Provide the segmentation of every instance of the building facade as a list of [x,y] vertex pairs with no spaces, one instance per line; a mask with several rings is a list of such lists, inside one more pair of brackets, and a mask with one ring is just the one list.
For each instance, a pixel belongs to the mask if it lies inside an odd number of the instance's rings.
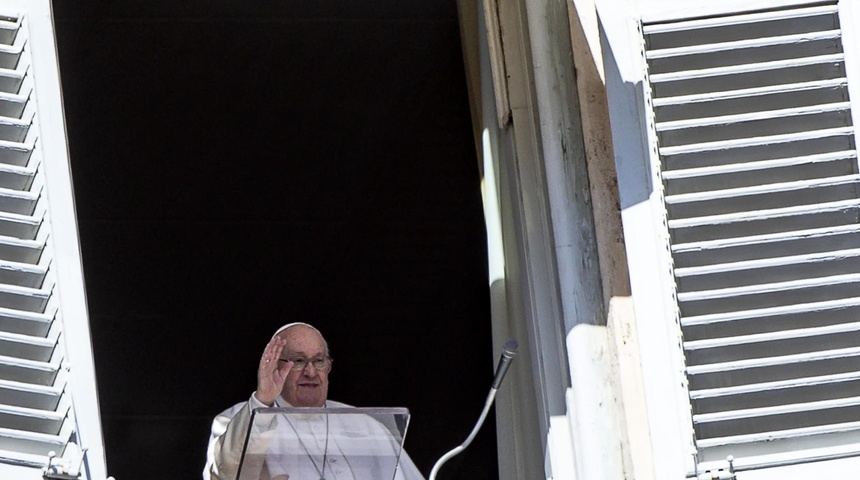
[[852,95],[857,98],[857,9],[851,2],[769,1],[576,0],[567,2],[489,0],[461,5],[464,42],[485,185],[495,342],[514,335],[527,345],[498,413],[500,466],[505,478],[535,478],[535,472],[556,479],[810,478],[841,478],[860,467],[856,354],[860,353],[857,318],[858,174]]

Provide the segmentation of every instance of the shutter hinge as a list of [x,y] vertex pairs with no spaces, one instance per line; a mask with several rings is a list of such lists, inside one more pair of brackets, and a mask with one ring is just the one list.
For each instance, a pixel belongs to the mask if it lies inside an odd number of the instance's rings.
[[708,470],[697,475],[697,480],[737,480],[733,464],[734,458],[733,456],[728,456],[726,460],[727,463],[727,467]]
[[48,480],[76,480],[80,478],[86,449],[81,449],[76,443],[70,442],[66,447],[66,451],[63,457],[58,457],[54,451],[49,452],[49,458],[48,465],[43,468],[43,479]]

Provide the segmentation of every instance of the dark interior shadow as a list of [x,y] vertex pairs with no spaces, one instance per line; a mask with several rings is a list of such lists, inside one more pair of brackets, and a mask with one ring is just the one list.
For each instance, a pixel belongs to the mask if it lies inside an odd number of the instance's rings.
[[[465,439],[482,407],[496,361],[491,348],[485,229],[454,2],[262,2],[203,2],[203,6],[160,2],[58,2],[54,5],[70,148],[109,474],[120,480],[200,478],[211,418],[254,391],[256,362],[272,331],[285,322],[308,321],[323,331],[332,346],[331,398],[358,406],[406,406],[414,414],[405,446],[425,475],[438,457]],[[446,465],[445,478],[497,479],[494,425],[489,421],[471,449]]]

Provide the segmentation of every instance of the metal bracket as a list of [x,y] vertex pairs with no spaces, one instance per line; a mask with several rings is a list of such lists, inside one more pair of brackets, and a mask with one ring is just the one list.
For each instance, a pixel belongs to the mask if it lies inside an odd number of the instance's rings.
[[733,464],[734,458],[733,456],[728,456],[726,460],[728,464],[726,468],[721,468],[714,470],[709,470],[696,476],[697,480],[737,480]]
[[66,447],[66,455],[63,457],[57,457],[56,452],[52,451],[48,454],[49,460],[47,466],[43,468],[43,480],[77,480],[80,478],[86,449],[81,449],[77,444],[70,442]]

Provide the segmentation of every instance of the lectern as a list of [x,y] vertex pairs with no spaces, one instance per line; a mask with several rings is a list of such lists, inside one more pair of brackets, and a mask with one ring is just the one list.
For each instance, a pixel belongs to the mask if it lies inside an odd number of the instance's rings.
[[397,470],[410,416],[407,408],[260,408],[253,411],[239,468],[237,480],[338,480],[343,479],[366,480],[394,480],[402,477]]

